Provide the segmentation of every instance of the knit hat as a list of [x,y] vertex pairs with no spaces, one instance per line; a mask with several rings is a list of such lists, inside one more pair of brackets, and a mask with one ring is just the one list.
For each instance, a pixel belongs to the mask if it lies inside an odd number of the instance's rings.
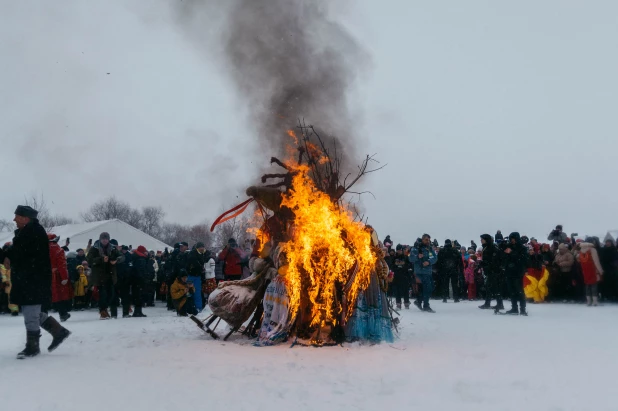
[[188,242],[182,241],[184,242],[180,242],[180,245],[187,247],[189,246]]
[[141,245],[133,252],[136,254],[141,257],[147,257],[148,255],[148,250],[142,245]]
[[237,243],[235,239],[234,238],[230,238],[228,241],[228,245],[236,245]]
[[102,239],[110,240],[110,238],[111,238],[109,233],[107,232],[102,232],[100,235],[99,240],[104,240]]
[[117,240],[115,239],[111,239],[110,242],[112,245],[117,246],[119,245]]
[[205,248],[205,244],[202,242],[200,241],[196,243],[195,246],[196,249],[203,248]]
[[396,250],[399,251],[403,250],[403,246],[404,245],[398,244],[397,243]]
[[452,246],[452,241],[450,239],[446,239],[444,243],[445,248],[446,247],[448,247]]
[[129,251],[129,247],[125,245],[124,245],[120,248],[124,251]]
[[29,206],[19,205],[18,205],[14,213],[16,215],[29,218],[35,219],[38,215],[38,211]]

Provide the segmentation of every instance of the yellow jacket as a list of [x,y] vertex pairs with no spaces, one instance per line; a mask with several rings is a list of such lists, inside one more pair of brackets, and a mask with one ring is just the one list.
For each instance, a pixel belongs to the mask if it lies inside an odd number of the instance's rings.
[[2,283],[7,283],[9,286],[10,288],[10,269],[6,269],[4,265],[2,264],[0,264],[0,269],[1,279]]
[[74,296],[77,297],[81,297],[86,295],[86,290],[88,286],[88,280],[82,269],[81,271],[80,269],[80,276],[78,280],[74,284]]
[[177,278],[172,285],[170,289],[171,296],[176,309],[179,310],[183,307],[187,299],[186,295],[189,290],[193,290],[193,287],[189,287],[188,285],[178,278]]

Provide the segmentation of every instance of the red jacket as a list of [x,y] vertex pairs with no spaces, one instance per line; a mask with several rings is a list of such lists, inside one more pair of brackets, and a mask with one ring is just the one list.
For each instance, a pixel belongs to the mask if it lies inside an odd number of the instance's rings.
[[239,247],[231,248],[227,245],[222,252],[218,255],[218,259],[225,262],[224,275],[242,275],[241,259],[244,258],[244,253]]
[[[52,269],[52,302],[54,303],[72,299],[73,292],[71,284],[69,280],[66,259],[63,249],[55,242],[50,242],[49,246],[50,254],[50,258]],[[62,285],[62,280],[67,280],[66,284]]]

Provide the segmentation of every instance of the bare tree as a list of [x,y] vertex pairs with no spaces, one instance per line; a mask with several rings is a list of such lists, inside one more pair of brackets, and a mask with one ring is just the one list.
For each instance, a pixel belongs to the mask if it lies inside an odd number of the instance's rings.
[[233,238],[240,244],[244,243],[244,240],[250,237],[248,230],[251,226],[251,219],[246,215],[241,215],[216,226],[214,233],[214,245],[217,249],[221,249],[227,245],[229,239]]
[[142,208],[142,214],[141,229],[146,233],[156,238],[160,233],[162,228],[161,227],[165,213],[161,207],[148,206]]
[[210,224],[206,223],[198,224],[192,226],[177,224],[163,224],[160,235],[156,238],[165,243],[172,245],[179,242],[184,241],[188,242],[190,246],[192,246],[199,241],[204,242],[208,249],[212,246],[213,235],[209,230]]
[[38,211],[38,219],[40,224],[48,231],[52,228],[57,226],[76,223],[73,219],[60,214],[52,215],[51,211],[48,206],[43,194],[33,194],[29,197],[25,198],[25,204],[33,208]]
[[14,230],[15,226],[14,225],[11,221],[3,219],[0,219],[0,232],[9,232],[13,230]]
[[132,209],[128,203],[119,200],[114,196],[95,203],[85,212],[80,215],[85,222],[92,222],[117,219],[128,223],[136,218],[132,215]]

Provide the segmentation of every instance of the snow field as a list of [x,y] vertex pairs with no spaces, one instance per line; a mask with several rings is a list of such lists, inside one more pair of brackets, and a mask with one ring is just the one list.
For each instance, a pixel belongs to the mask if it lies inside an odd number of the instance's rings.
[[464,302],[457,304],[431,301],[437,314],[422,313],[414,308],[401,311],[400,338],[392,345],[364,346],[349,343],[341,347],[312,348],[281,346],[255,348],[245,338],[233,336],[229,342],[214,341],[186,318],[179,318],[162,308],[145,309],[148,318],[100,321],[95,310],[74,313],[66,325],[74,334],[51,355],[45,351],[52,339],[44,331],[41,340],[42,355],[34,359],[16,360],[15,356],[25,343],[23,317],[0,316],[0,397],[8,409],[32,410],[93,411],[114,409],[149,410],[211,409],[216,410],[381,410],[385,409],[464,410],[615,410],[613,395],[615,371],[618,367],[616,319],[618,306],[611,305],[595,308],[578,305],[549,304],[529,306],[530,317],[497,316],[477,308],[480,303]]

